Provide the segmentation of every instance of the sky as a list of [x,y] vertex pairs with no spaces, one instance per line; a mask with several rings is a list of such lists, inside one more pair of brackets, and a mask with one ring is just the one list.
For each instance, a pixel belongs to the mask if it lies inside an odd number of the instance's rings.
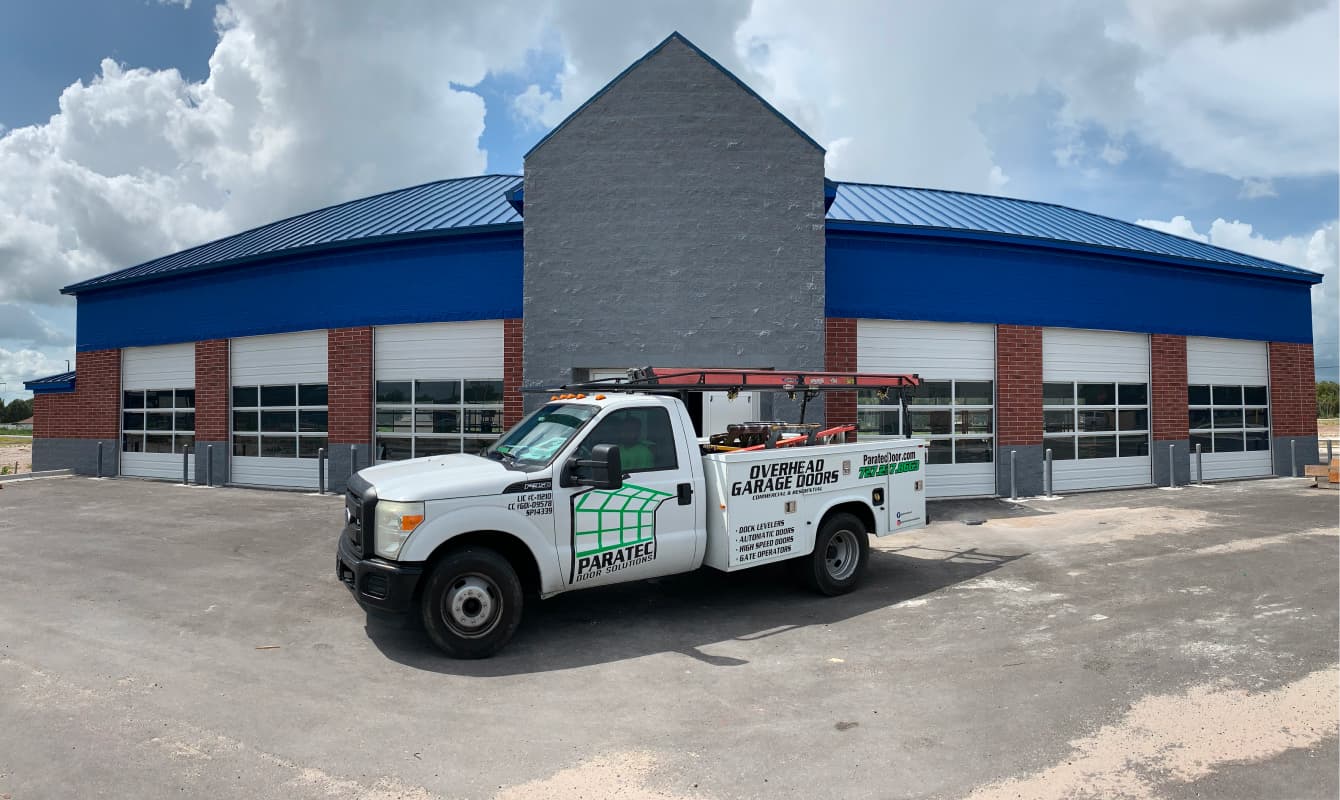
[[1028,3],[752,0],[494,0],[487,2],[319,0],[12,0],[0,6],[0,398],[26,397],[21,381],[62,371],[74,357],[75,307],[60,287],[303,211],[424,181],[492,172],[520,173],[522,154],[564,116],[669,33],[678,30],[736,74],[826,147],[829,178],[1002,194],[1074,206],[1327,274],[1312,296],[1318,375],[1336,379],[1340,121],[1338,0],[1038,0]]

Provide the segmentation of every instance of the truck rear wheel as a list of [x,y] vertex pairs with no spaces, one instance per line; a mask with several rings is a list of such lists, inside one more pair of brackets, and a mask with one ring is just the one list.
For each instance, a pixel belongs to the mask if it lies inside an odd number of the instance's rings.
[[838,513],[829,517],[820,528],[813,552],[801,561],[801,573],[807,584],[816,591],[824,595],[835,596],[850,592],[856,587],[868,561],[869,542],[866,527],[860,519],[849,513]]
[[422,595],[421,613],[424,626],[432,642],[449,657],[461,659],[487,658],[500,650],[510,641],[521,619],[523,599],[521,582],[511,564],[499,553],[485,548],[467,547],[445,557],[432,570]]

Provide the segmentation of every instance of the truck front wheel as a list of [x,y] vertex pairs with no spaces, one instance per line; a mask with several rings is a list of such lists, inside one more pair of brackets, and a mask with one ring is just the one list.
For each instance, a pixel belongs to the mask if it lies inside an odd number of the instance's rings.
[[835,596],[850,592],[856,587],[868,561],[869,544],[866,527],[858,517],[847,513],[837,513],[828,518],[820,528],[813,552],[801,561],[801,573],[807,584],[816,591],[824,595]]
[[439,649],[452,658],[465,659],[486,658],[496,653],[510,641],[521,619],[523,598],[521,582],[509,561],[493,550],[475,547],[467,547],[444,557],[433,569],[424,588],[421,604],[422,619],[429,637]]

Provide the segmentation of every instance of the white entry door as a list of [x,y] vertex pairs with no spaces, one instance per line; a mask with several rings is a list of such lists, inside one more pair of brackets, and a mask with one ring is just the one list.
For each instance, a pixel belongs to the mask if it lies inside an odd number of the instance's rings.
[[1150,437],[1149,344],[1147,334],[1051,328],[1043,330],[1043,371],[1044,447],[1052,449],[1054,462],[1054,489],[1059,491],[1151,485]]
[[230,483],[253,486],[315,489],[318,485],[318,451],[328,444],[327,334],[325,330],[240,338],[230,341],[232,459],[230,473]]
[[1269,368],[1267,343],[1258,341],[1189,337],[1187,343],[1189,432],[1192,456],[1191,475],[1196,477],[1195,446],[1201,445],[1204,480],[1266,476],[1273,474],[1269,420]]
[[[926,490],[929,497],[979,496],[996,494],[994,432],[995,331],[992,325],[862,319],[857,322],[857,365],[860,372],[918,374],[924,382],[908,405],[912,434],[928,441]],[[858,437],[864,440],[899,435],[901,410],[896,397],[879,398],[874,392],[861,392],[858,397]]]
[[185,457],[186,448],[194,449],[195,403],[194,344],[188,343],[150,347],[127,348],[122,351],[122,425],[120,471],[123,476],[155,478],[181,481],[183,473],[183,458],[187,459],[186,472],[194,474],[194,454]]

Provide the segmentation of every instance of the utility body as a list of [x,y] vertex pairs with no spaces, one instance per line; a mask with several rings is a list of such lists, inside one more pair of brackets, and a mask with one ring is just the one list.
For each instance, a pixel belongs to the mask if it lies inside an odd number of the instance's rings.
[[[670,394],[634,391],[641,383],[592,383],[579,387],[601,391],[557,394],[480,455],[454,454],[370,466],[350,478],[338,548],[337,573],[369,613],[418,617],[436,645],[454,658],[488,657],[508,642],[520,621],[526,593],[537,597],[709,568],[728,572],[789,560],[800,577],[819,593],[836,595],[855,589],[868,557],[868,538],[924,526],[926,442],[908,438],[850,443],[826,441],[850,429],[786,436],[797,428],[776,422],[734,426],[732,433],[699,438],[683,394],[707,383],[677,387]],[[663,392],[675,383],[651,377],[647,388]],[[816,390],[779,383],[778,391]],[[757,445],[759,431],[775,432]],[[756,385],[741,380],[739,389],[749,391]]]

